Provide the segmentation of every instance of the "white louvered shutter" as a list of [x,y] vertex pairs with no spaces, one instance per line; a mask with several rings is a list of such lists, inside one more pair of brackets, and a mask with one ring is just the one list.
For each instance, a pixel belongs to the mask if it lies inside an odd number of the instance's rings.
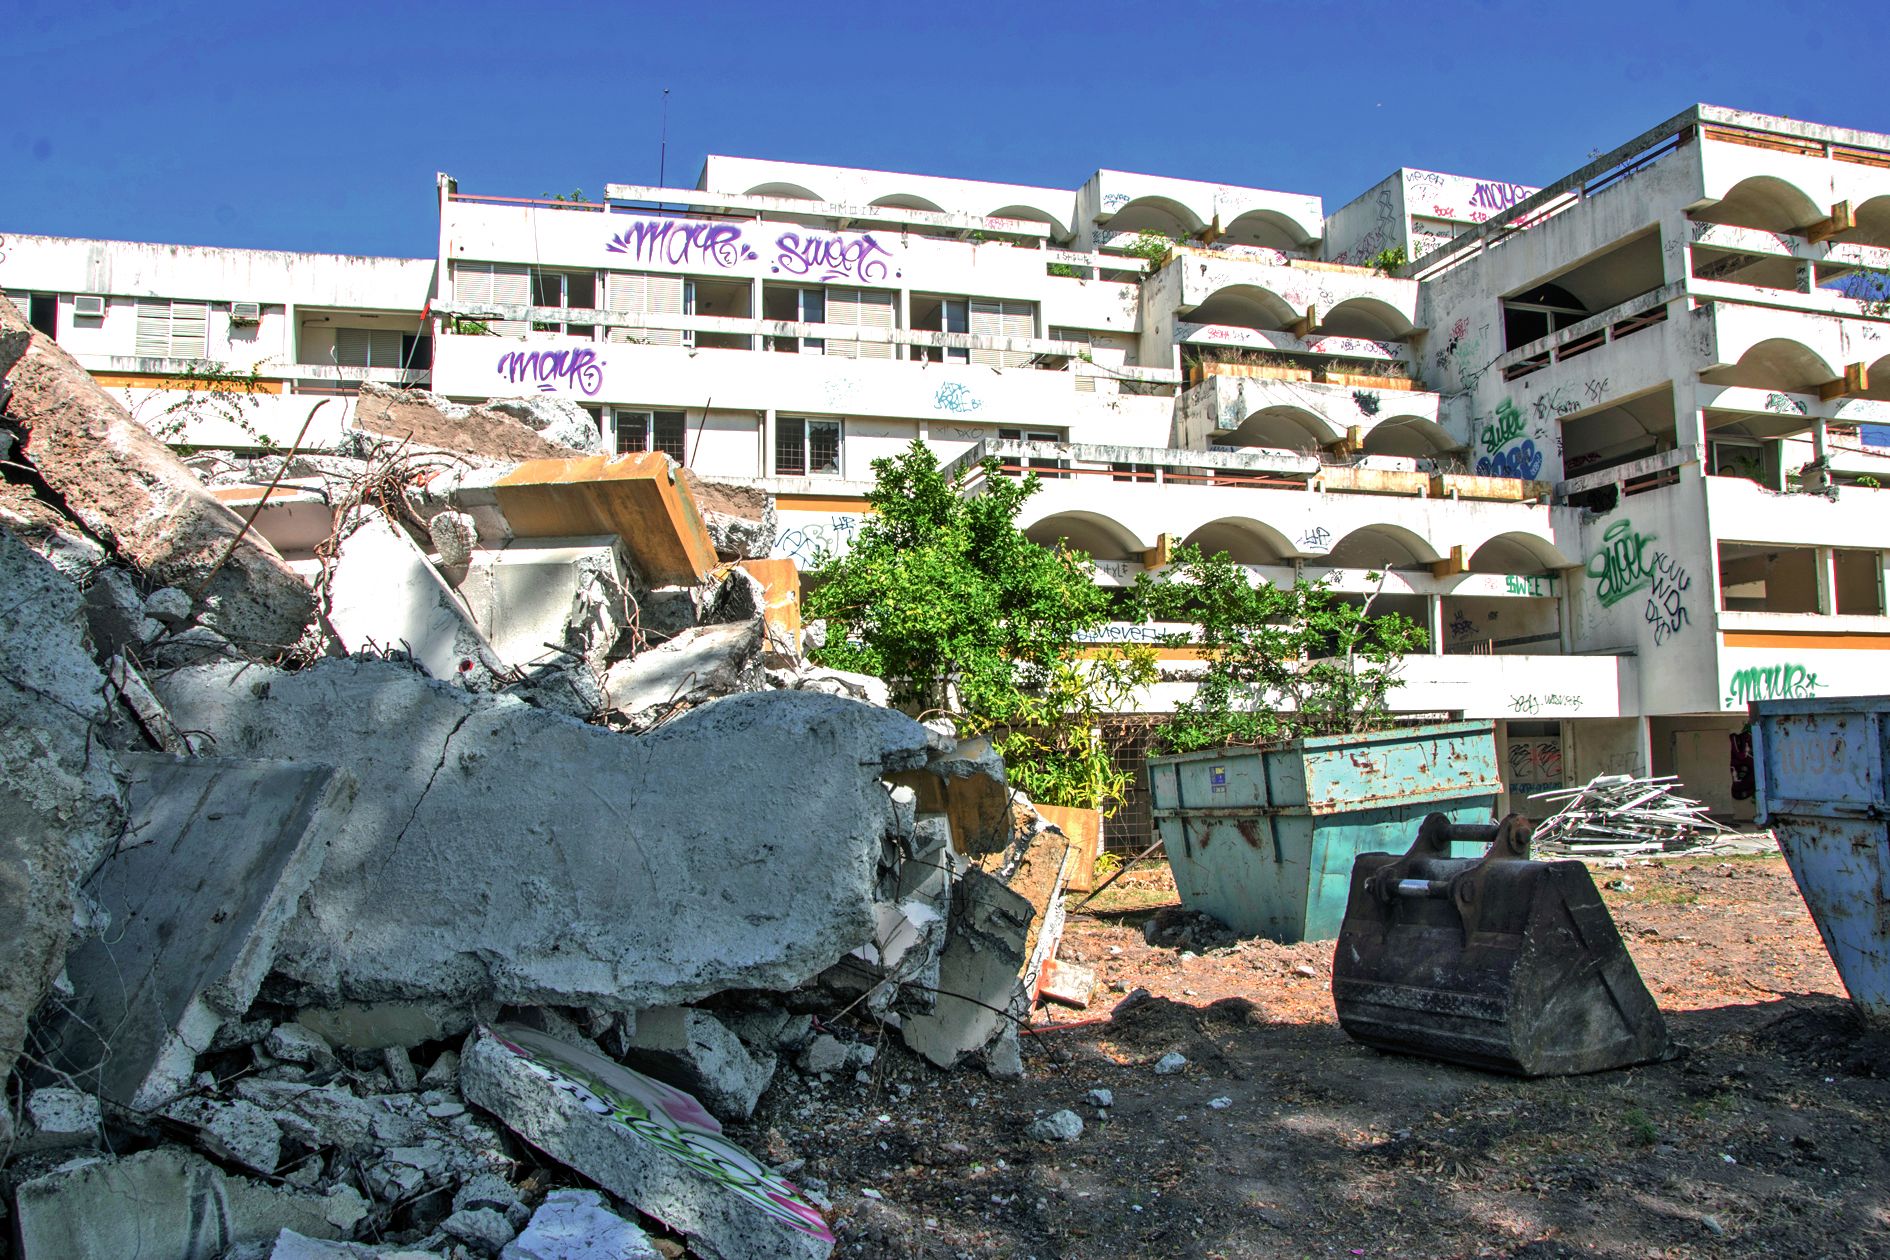
[[[1026,302],[1004,302],[973,299],[970,303],[970,331],[973,335],[1025,339],[1034,338],[1035,316],[1034,304]],[[1029,352],[1012,350],[972,349],[970,359],[973,364],[1002,367],[1017,366],[1027,363],[1032,356]]]
[[[826,324],[845,327],[891,330],[896,327],[896,294],[890,291],[830,287],[826,292]],[[849,358],[890,359],[894,357],[894,348],[890,342],[867,342],[829,337],[826,352],[830,355]]]
[[[456,262],[452,265],[455,302],[484,306],[529,306],[531,297],[530,270],[525,264]],[[520,320],[492,320],[483,322],[497,335],[523,338],[529,325]]]
[[[675,275],[652,274],[647,277],[647,312],[654,314],[680,316],[685,314],[685,278]],[[685,344],[685,333],[680,329],[650,329],[646,335],[647,344],[665,346],[681,346]]]
[[[681,315],[685,313],[685,280],[679,276],[626,272],[608,272],[605,284],[608,309],[616,313]],[[653,345],[679,346],[684,344],[684,334],[681,330],[614,327],[607,332],[607,340],[620,343],[637,342]]]
[[375,329],[340,327],[335,330],[335,361],[338,366],[387,368],[398,367],[401,353],[402,335],[398,329]]
[[140,358],[168,358],[170,354],[170,304],[169,300],[139,299],[136,309],[135,355]]
[[135,354],[142,358],[167,358],[200,360],[207,357],[208,303],[159,299],[140,299],[137,304],[137,323],[135,335]]

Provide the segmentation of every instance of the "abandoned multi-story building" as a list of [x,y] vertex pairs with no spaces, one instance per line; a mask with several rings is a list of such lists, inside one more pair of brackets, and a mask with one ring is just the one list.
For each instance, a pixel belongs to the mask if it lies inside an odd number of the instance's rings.
[[[307,415],[307,395],[351,395],[361,380],[420,385],[457,400],[541,391],[581,402],[617,451],[661,450],[709,477],[749,480],[775,494],[781,526],[774,554],[804,560],[848,547],[876,459],[921,438],[951,461],[993,455],[1046,477],[1023,522],[1038,541],[1068,540],[1094,557],[1097,582],[1121,585],[1187,540],[1228,552],[1262,582],[1316,575],[1428,627],[1430,650],[1404,660],[1397,709],[1495,720],[1512,799],[1607,772],[1674,774],[1718,812],[1743,817],[1735,740],[1749,699],[1884,691],[1890,459],[1864,439],[1890,418],[1890,313],[1879,281],[1890,262],[1890,137],[1699,105],[1542,189],[1405,168],[1329,215],[1316,196],[1100,170],[1074,191],[714,156],[692,189],[611,184],[598,204],[477,195],[440,176],[438,259],[374,259],[9,235],[0,254],[0,285],[33,320],[149,416],[208,362],[256,377],[265,393],[247,423],[286,443]],[[243,444],[249,435],[199,410],[184,441]],[[346,405],[324,408],[315,441],[347,421]],[[1145,698],[1145,712],[1171,705],[1180,680]]]

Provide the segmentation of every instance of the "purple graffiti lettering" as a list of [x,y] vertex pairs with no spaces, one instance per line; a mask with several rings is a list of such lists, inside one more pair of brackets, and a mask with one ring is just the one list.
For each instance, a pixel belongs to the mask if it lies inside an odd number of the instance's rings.
[[1498,182],[1478,182],[1470,200],[1470,204],[1488,210],[1506,209],[1526,198],[1532,190],[1522,185]]
[[883,279],[887,273],[890,252],[870,235],[831,235],[784,232],[777,239],[777,259],[773,270],[799,276],[813,275],[820,280],[848,279],[869,283]]
[[642,261],[682,266],[697,262],[726,269],[759,256],[742,241],[742,228],[736,224],[672,220],[636,220],[606,243],[606,251],[630,254]]
[[514,384],[533,384],[542,392],[554,392],[560,387],[577,390],[588,396],[597,395],[602,383],[602,364],[594,350],[580,348],[554,351],[508,352],[499,358],[496,373]]

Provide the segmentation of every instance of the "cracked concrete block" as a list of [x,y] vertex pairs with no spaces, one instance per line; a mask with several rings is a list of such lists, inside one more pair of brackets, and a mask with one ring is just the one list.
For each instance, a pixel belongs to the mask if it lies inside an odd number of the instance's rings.
[[52,1022],[51,1064],[116,1102],[142,1110],[158,1106],[180,1093],[220,1025],[247,1012],[273,959],[276,941],[314,877],[353,800],[353,782],[347,772],[323,766],[125,753],[120,759],[129,777],[129,824],[117,850],[87,882],[86,889],[112,917],[109,938],[88,938],[75,947],[65,962],[74,990],[69,1016]]
[[461,453],[486,460],[506,463],[580,453],[577,448],[562,445],[548,434],[542,434],[516,416],[488,407],[473,407],[452,403],[427,391],[396,388],[365,382],[359,390],[352,422],[357,429],[389,438],[406,439],[418,446]]
[[213,628],[264,653],[296,643],[314,618],[313,596],[308,586],[259,535],[244,532],[242,519],[222,502],[160,441],[138,423],[63,348],[33,329],[12,305],[0,299],[0,370],[13,388],[6,415],[25,433],[22,455],[75,518],[124,562],[155,583],[205,591],[206,619]]
[[761,621],[755,620],[742,623],[704,626],[682,632],[670,641],[611,667],[603,682],[606,709],[634,723],[653,718],[677,703],[697,704],[739,692],[758,690],[763,684],[760,656],[763,642]]
[[1010,1021],[1007,1016],[1020,1002],[1020,977],[1028,957],[1027,942],[1036,913],[1030,901],[995,878],[975,869],[967,871],[955,886],[945,945],[941,953],[937,1001],[932,1011],[907,1017],[900,1030],[904,1044],[939,1067],[952,1067],[993,1040]]
[[482,409],[518,420],[556,446],[589,454],[605,450],[601,427],[583,407],[568,398],[540,394],[509,398],[493,398],[486,401]]
[[521,1138],[689,1238],[692,1250],[722,1260],[826,1260],[835,1242],[823,1218],[795,1189],[722,1135],[720,1125],[688,1095],[605,1059],[523,1029],[502,1026],[481,1032],[468,1047],[460,1068],[466,1100],[496,1115]]
[[[256,1260],[439,1260],[439,1253],[393,1246],[313,1239],[284,1228],[267,1250],[255,1252]],[[223,1260],[250,1260],[243,1253],[233,1250]]]
[[660,1255],[641,1228],[606,1209],[602,1194],[587,1190],[557,1190],[548,1195],[523,1232],[500,1252],[500,1260],[659,1260]]
[[634,1032],[627,1037],[620,1057],[631,1066],[692,1093],[720,1118],[748,1119],[773,1076],[777,1065],[773,1055],[762,1051],[751,1053],[738,1037],[708,1012],[684,1007],[667,1006],[638,1011]]
[[128,648],[140,649],[154,641],[164,630],[163,624],[145,614],[144,600],[130,574],[123,569],[108,565],[95,572],[85,594],[86,613],[95,646],[101,656],[116,654]]
[[501,660],[517,663],[556,658],[559,648],[576,654],[600,669],[630,621],[628,590],[634,583],[613,537],[599,536],[552,540],[515,540],[502,546],[473,551],[457,590]]
[[196,1129],[199,1143],[211,1153],[267,1176],[275,1175],[281,1158],[281,1129],[270,1113],[244,1100],[221,1100],[193,1096],[175,1100],[163,1110],[166,1117]]
[[317,1239],[345,1236],[366,1213],[366,1202],[352,1188],[338,1187],[325,1196],[228,1175],[204,1158],[176,1147],[158,1147],[132,1156],[78,1159],[17,1186],[14,1211],[21,1260],[213,1260],[234,1246],[273,1240],[286,1228]]
[[[892,815],[881,773],[923,763],[932,735],[904,715],[836,698],[781,691],[726,697],[638,738],[569,720],[503,696],[474,696],[387,663],[327,660],[296,673],[211,666],[171,673],[159,686],[179,723],[215,734],[223,751],[343,759],[361,775],[361,791],[302,910],[279,947],[276,968],[299,1005],[412,1000],[631,1009],[688,1003],[729,988],[791,989],[871,937],[880,845]],[[792,898],[778,895],[780,879],[797,880]]]
[[[74,885],[90,873],[124,825],[125,798],[114,755],[92,737],[107,721],[104,680],[89,651],[79,591],[50,564],[5,530],[0,528],[0,1081],[10,1073],[30,1019],[64,964],[75,916]],[[0,1139],[8,1124],[0,1107]]]
[[366,512],[358,528],[341,543],[331,576],[327,620],[347,652],[405,650],[434,678],[477,690],[490,689],[507,667],[479,629],[467,607],[405,531],[378,512]]

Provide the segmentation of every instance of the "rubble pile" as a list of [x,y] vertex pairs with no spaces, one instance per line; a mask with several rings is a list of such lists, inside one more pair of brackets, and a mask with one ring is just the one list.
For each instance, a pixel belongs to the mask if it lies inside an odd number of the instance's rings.
[[1629,856],[1684,850],[1697,851],[1719,838],[1738,834],[1710,818],[1707,806],[1678,794],[1673,787],[1679,780],[1673,776],[1646,778],[1623,775],[1598,775],[1580,788],[1535,794],[1530,799],[1564,802],[1556,813],[1535,827],[1533,846],[1539,852],[1549,854]]
[[581,408],[540,398],[463,406],[366,385],[344,450],[174,455],[0,300],[0,469],[0,1076],[0,1184],[20,1258],[319,1257],[828,1256],[835,1242],[821,1202],[723,1134],[788,1073],[823,1082],[867,1073],[887,1035],[935,1065],[1021,1074],[1017,1027],[1050,977],[1076,848],[1013,791],[989,746],[889,709],[883,683],[806,662],[793,564],[768,559],[774,508],[757,490],[699,484],[662,455],[603,456]]

